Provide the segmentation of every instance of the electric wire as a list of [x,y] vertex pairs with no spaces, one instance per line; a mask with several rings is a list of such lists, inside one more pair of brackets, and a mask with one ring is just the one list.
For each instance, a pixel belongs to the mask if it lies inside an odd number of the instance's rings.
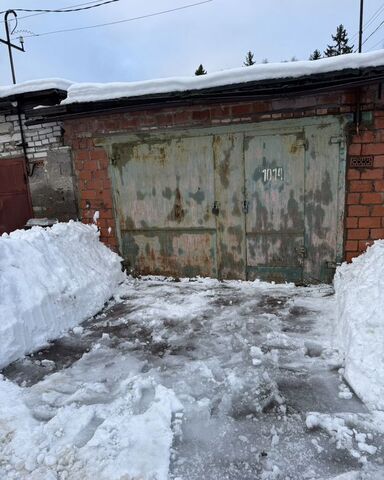
[[381,45],[381,49],[384,48],[384,39],[382,38],[381,40],[369,48],[369,51],[372,51],[373,50],[380,45]]
[[[65,13],[76,12],[84,10],[87,10],[95,8],[119,1],[120,0],[106,0],[104,1],[99,3],[95,5],[90,5],[83,7],[73,8],[51,9],[23,9],[17,8],[11,10],[18,12],[26,12],[49,13]],[[7,9],[6,11],[0,11],[0,15],[7,12]]]
[[[87,2],[73,5],[66,7],[62,7],[64,8],[59,10],[61,11],[53,12],[47,12],[49,11],[43,12],[35,13],[28,15],[19,16],[17,17],[19,20],[33,17],[38,16],[45,15],[49,13],[68,13],[68,11],[64,9],[73,9],[77,7],[81,7],[85,5],[95,4],[100,2],[100,0],[94,0]],[[9,19],[9,22],[14,21],[14,19]],[[5,12],[0,12],[3,13]]]
[[[364,29],[367,29],[376,19],[384,10],[384,2],[379,9],[374,12],[364,25],[363,24]],[[355,41],[354,40],[359,34],[359,32],[357,32],[351,37],[351,41]]]
[[109,22],[81,27],[77,27],[46,32],[40,33],[33,35],[27,35],[23,38],[33,38],[61,33],[71,32],[96,28],[124,23],[143,19],[157,16],[179,11],[201,5],[213,2],[215,0],[204,0],[202,1],[170,9],[139,16],[126,19]]
[[[379,29],[384,25],[384,19],[375,29],[362,43],[362,47]],[[356,49],[355,52],[357,51]]]

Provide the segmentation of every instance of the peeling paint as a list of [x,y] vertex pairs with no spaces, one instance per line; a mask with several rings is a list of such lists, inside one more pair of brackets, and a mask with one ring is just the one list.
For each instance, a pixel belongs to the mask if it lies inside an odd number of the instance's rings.
[[[228,132],[199,134],[194,136],[192,131],[184,133],[136,135],[134,141],[111,144],[114,197],[121,235],[121,250],[128,261],[138,272],[180,276],[187,275],[205,275],[223,278],[260,278],[278,281],[329,281],[331,274],[327,262],[336,260],[336,249],[340,242],[336,237],[337,223],[340,216],[338,189],[340,174],[333,175],[338,166],[339,146],[329,142],[330,136],[336,136],[342,127],[336,120],[323,125],[317,120],[307,125],[301,119],[281,123],[285,127],[277,128],[275,122],[269,130],[261,125],[255,125],[253,130]],[[212,207],[218,204],[218,215],[212,215]]]

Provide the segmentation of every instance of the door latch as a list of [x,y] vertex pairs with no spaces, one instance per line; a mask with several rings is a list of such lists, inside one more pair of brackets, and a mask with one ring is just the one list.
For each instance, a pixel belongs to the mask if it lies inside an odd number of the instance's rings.
[[243,205],[243,212],[244,214],[248,214],[249,210],[249,201],[244,200]]
[[307,253],[306,249],[304,245],[303,245],[295,248],[295,251],[298,256],[305,258],[307,254]]
[[219,213],[219,208],[217,200],[216,202],[215,200],[212,208],[212,214],[217,216]]

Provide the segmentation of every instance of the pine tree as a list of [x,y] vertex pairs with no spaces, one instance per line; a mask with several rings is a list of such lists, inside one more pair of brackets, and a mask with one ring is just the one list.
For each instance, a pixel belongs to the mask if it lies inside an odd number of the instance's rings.
[[264,58],[262,61],[263,64],[268,64],[269,63],[268,58]]
[[316,49],[315,49],[313,53],[310,55],[309,60],[316,60],[321,59],[321,54],[320,50]]
[[350,46],[348,44],[349,41],[346,30],[341,23],[337,28],[336,35],[332,35],[332,40],[334,41],[334,45],[328,45],[326,50],[324,52],[325,57],[331,57],[346,54],[352,53],[353,51],[354,45]]
[[204,68],[202,64],[201,63],[195,72],[195,74],[196,76],[205,75],[207,74],[207,72]]
[[254,60],[254,54],[250,51],[249,50],[245,58],[244,66],[251,66],[255,64],[256,62]]

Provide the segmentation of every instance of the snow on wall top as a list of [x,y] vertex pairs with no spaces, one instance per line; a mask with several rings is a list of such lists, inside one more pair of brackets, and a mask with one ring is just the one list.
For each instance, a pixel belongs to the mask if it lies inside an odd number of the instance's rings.
[[262,80],[285,78],[291,78],[342,70],[350,68],[354,69],[367,67],[384,66],[384,50],[363,54],[358,53],[332,57],[314,61],[300,61],[294,62],[262,64],[222,71],[200,76],[164,78],[137,82],[121,83],[85,83],[73,84],[69,87],[67,98],[60,104],[83,103],[155,94],[177,92],[202,89]]
[[73,82],[66,80],[58,78],[46,78],[48,79],[34,80],[28,81],[8,86],[0,86],[0,98],[4,98],[15,95],[20,94],[46,90],[53,89],[63,90],[66,91],[70,86]]
[[187,91],[272,79],[295,78],[310,75],[340,71],[346,69],[354,69],[371,67],[384,66],[384,50],[362,54],[357,53],[311,61],[282,62],[278,63],[261,64],[222,71],[200,76],[163,78],[136,82],[90,83],[74,83],[67,80],[57,78],[33,80],[10,86],[0,86],[0,99],[18,94],[51,89],[58,89],[68,91],[68,96],[60,104],[84,103],[133,97],[145,95]]

